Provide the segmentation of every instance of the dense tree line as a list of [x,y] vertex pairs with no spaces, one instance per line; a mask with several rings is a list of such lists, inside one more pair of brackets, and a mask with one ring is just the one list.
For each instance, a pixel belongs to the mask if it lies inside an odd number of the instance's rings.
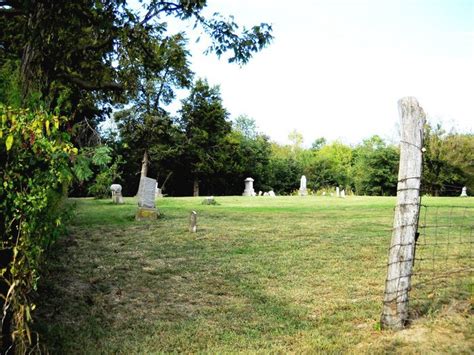
[[[396,194],[399,154],[398,146],[385,142],[380,136],[373,136],[354,146],[347,145],[337,141],[329,143],[323,138],[317,139],[310,148],[303,148],[303,136],[296,131],[288,133],[291,144],[284,145],[271,142],[268,136],[258,131],[254,120],[246,116],[239,116],[233,122],[229,118],[229,113],[223,106],[218,87],[212,87],[204,80],[199,79],[192,86],[189,96],[182,103],[182,107],[176,118],[164,113],[160,116],[149,116],[146,120],[136,121],[137,116],[126,111],[119,112],[115,115],[119,129],[113,141],[117,154],[126,158],[123,167],[122,182],[126,194],[134,195],[137,189],[143,152],[147,152],[150,158],[149,175],[157,179],[165,194],[172,196],[209,195],[240,195],[244,187],[243,179],[253,177],[256,190],[268,191],[272,189],[279,194],[293,194],[298,188],[301,175],[306,175],[311,192],[317,194],[337,187],[358,195],[392,196]],[[473,134],[446,133],[439,125],[433,127],[429,123],[425,127],[425,143],[423,181],[423,193],[433,195],[458,195],[463,186],[473,189],[472,151],[474,140]]]

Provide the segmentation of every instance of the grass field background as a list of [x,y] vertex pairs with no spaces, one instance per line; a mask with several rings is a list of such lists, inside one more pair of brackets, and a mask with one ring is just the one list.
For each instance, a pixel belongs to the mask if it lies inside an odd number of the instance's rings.
[[[40,280],[36,326],[41,340],[52,353],[252,352],[391,352],[410,353],[425,352],[470,353],[474,351],[471,295],[472,280],[460,279],[457,287],[445,293],[423,295],[426,299],[409,329],[397,333],[380,330],[379,323],[395,198],[369,197],[350,197],[343,199],[328,197],[216,197],[218,205],[201,205],[202,198],[163,198],[156,201],[162,217],[154,222],[135,222],[136,200],[126,197],[124,205],[113,205],[110,200],[71,199],[69,203],[75,209],[68,236],[57,243]],[[422,203],[436,207],[438,217],[454,212],[450,206],[474,207],[473,198],[424,198]],[[467,255],[465,266],[472,267],[471,244],[455,244],[453,239],[450,248]],[[198,213],[198,233],[188,233],[188,218],[192,209]]]

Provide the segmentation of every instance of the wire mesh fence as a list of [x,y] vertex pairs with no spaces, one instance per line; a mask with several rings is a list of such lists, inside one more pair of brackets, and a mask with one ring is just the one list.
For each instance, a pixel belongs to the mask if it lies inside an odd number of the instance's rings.
[[452,206],[446,207],[421,205],[420,216],[416,245],[413,272],[411,281],[410,302],[410,318],[415,318],[426,313],[442,304],[447,303],[454,299],[468,299],[472,294],[474,263],[472,246],[474,242],[474,207],[458,206]]

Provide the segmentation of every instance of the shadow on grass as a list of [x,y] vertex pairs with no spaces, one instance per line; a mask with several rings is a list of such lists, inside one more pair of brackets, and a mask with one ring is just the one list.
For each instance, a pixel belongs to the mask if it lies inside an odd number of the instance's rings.
[[427,287],[412,292],[410,304],[410,321],[412,322],[420,318],[432,316],[452,305],[455,303],[469,302],[472,297],[472,291],[473,285],[470,276],[463,278],[458,278],[444,284],[431,284],[429,288]]
[[[265,341],[283,333],[287,335],[312,327],[303,310],[287,301],[267,294],[259,284],[247,278],[247,271],[233,269],[224,263],[214,263],[205,256],[215,255],[215,242],[204,243],[188,233],[176,246],[172,240],[165,239],[153,246],[149,246],[149,240],[142,241],[138,238],[148,232],[149,224],[136,223],[123,233],[119,233],[115,230],[104,230],[97,235],[86,230],[76,230],[69,236],[59,241],[51,251],[48,266],[44,270],[37,297],[38,309],[34,328],[51,353],[102,353],[134,351],[203,351],[217,339],[236,349],[243,346],[242,341],[255,343],[255,349],[265,345]],[[144,338],[153,339],[151,349],[140,348]],[[237,247],[234,256],[249,252],[246,248]],[[137,238],[135,243],[131,242],[130,237]],[[156,251],[156,247],[167,250]],[[157,334],[163,334],[157,340]],[[183,340],[183,333],[188,337]]]

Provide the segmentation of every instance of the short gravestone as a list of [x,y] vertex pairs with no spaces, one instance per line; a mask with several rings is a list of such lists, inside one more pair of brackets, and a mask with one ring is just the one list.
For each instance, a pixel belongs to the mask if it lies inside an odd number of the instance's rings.
[[467,188],[465,185],[462,189],[462,191],[460,197],[468,197],[467,192]]
[[124,203],[122,193],[122,186],[119,184],[112,184],[110,187],[110,189],[112,193],[112,199],[113,203],[118,204],[122,204]]
[[163,197],[162,190],[162,189],[158,187],[158,182],[156,185],[155,193],[155,197],[157,198],[161,198]]
[[271,189],[268,193],[270,197],[275,197],[276,196],[274,191],[272,190]]
[[269,192],[264,192],[263,196],[269,196]]
[[345,198],[345,190],[343,189],[340,194],[341,199],[342,198]]
[[196,211],[192,211],[190,214],[189,225],[189,232],[194,233],[198,232],[197,231],[197,215]]
[[218,204],[214,197],[215,196],[208,196],[210,197],[206,197],[202,202],[203,205],[214,205]]
[[254,179],[253,179],[249,177],[245,179],[245,187],[244,191],[242,195],[245,196],[256,196],[253,186]]
[[156,180],[148,177],[143,177],[140,182],[140,186],[138,196],[138,208],[135,219],[138,220],[152,220],[157,219],[159,214],[155,206]]
[[261,191],[259,191],[258,196],[262,196],[263,192]]
[[340,197],[340,191],[339,187],[336,187],[336,197]]
[[306,187],[307,181],[305,175],[302,175],[301,179],[300,180],[300,185],[299,192],[300,196],[306,196],[308,194],[307,191],[307,185]]

